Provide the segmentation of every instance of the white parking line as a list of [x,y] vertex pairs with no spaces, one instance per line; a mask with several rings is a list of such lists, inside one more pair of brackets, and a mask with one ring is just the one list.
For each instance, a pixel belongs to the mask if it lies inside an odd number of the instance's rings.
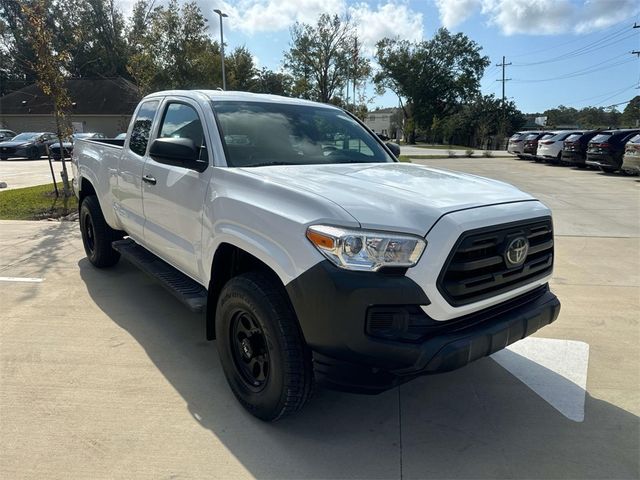
[[0,277],[0,281],[9,282],[16,282],[35,283],[39,283],[43,282],[44,278],[39,278],[17,277]]
[[573,421],[580,422],[584,421],[584,413],[589,355],[589,344],[578,341],[542,338],[536,337],[528,337],[492,355],[492,358],[508,371],[519,379],[546,401],[566,417]]

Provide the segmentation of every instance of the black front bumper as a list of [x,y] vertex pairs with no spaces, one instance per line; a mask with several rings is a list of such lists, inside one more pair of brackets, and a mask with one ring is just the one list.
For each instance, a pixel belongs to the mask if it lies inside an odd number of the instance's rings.
[[[351,272],[339,269],[325,260],[288,285],[287,289],[307,342],[313,351],[315,372],[318,382],[336,389],[365,393],[379,393],[418,376],[454,370],[482,357],[487,356],[533,333],[556,319],[560,309],[560,302],[546,285],[501,304],[467,316],[441,323],[431,319],[418,307],[430,303],[422,289],[409,278],[401,274]],[[387,310],[396,309],[403,313],[402,329],[395,328],[378,337],[370,324],[372,310],[382,306]]]

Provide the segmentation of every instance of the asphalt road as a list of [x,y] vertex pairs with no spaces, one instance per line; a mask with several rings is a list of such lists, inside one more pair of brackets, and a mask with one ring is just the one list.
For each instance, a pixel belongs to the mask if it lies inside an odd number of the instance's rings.
[[275,424],[264,424],[244,412],[228,389],[218,360],[215,343],[204,342],[203,317],[188,312],[164,290],[125,261],[108,271],[94,270],[85,259],[76,224],[52,222],[0,222],[0,477],[9,479],[268,478],[639,478],[640,441],[640,328],[640,184],[635,178],[540,165],[509,159],[450,159],[422,161],[434,166],[477,173],[510,181],[545,200],[555,211],[556,267],[552,287],[564,304],[558,321],[498,357],[483,359],[457,372],[422,378],[378,396],[360,396],[321,390],[302,413]]

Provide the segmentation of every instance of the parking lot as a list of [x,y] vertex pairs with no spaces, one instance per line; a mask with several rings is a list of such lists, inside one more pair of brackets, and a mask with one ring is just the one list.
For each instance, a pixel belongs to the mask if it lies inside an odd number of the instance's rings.
[[[506,180],[537,196],[554,210],[556,264],[552,288],[563,303],[559,319],[519,346],[451,373],[421,378],[378,396],[361,396],[321,390],[302,412],[275,424],[261,423],[242,409],[227,386],[213,342],[205,342],[203,316],[190,313],[159,286],[124,260],[108,272],[94,269],[85,258],[76,223],[0,221],[0,476],[13,479],[130,478],[545,478],[637,478],[640,474],[640,183],[638,178],[502,158],[449,158],[414,162]],[[18,162],[28,168],[44,161]]]
[[[45,158],[37,160],[11,159],[0,162],[0,182],[5,182],[7,185],[6,189],[13,189],[45,184],[52,182],[51,172],[48,160]],[[57,182],[61,181],[62,162],[52,162]],[[69,175],[71,175],[71,164],[67,161],[67,167]]]

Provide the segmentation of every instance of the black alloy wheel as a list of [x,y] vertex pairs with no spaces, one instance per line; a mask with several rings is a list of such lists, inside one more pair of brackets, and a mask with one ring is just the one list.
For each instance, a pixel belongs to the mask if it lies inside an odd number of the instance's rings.
[[232,346],[232,351],[236,367],[247,387],[254,391],[259,392],[265,387],[270,371],[270,360],[264,332],[252,313],[240,308],[232,317],[231,336],[230,342]]

